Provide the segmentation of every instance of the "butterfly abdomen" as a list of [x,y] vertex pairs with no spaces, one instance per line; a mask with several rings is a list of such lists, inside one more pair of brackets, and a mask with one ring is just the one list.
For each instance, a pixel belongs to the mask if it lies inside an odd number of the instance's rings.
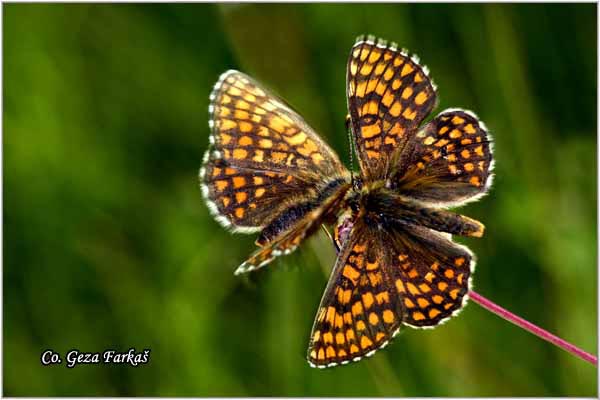
[[482,237],[485,225],[473,219],[450,211],[430,208],[420,203],[385,189],[368,193],[363,199],[362,205],[367,223],[381,225],[385,230],[389,227],[397,228],[403,226],[423,226],[441,232],[464,236]]
[[307,217],[310,212],[317,210],[329,199],[333,196],[338,197],[344,197],[338,192],[341,190],[346,191],[349,187],[349,182],[343,178],[337,178],[330,181],[314,191],[313,197],[307,196],[305,201],[296,204],[289,207],[266,226],[262,231],[256,243],[261,246],[267,243],[288,230],[300,221]]

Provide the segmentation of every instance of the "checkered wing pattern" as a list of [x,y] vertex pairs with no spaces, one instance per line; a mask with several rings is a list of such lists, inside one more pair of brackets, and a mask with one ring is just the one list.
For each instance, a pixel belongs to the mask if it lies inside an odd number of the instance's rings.
[[454,243],[445,236],[422,226],[405,226],[398,229],[392,229],[390,233],[390,239],[392,255],[389,267],[394,279],[394,286],[405,310],[403,322],[407,325],[424,328],[433,327],[445,321],[459,312],[466,303],[468,291],[470,287],[470,279],[475,263],[472,253],[465,247]]
[[382,40],[375,41],[373,37],[360,37],[352,49],[347,68],[347,90],[348,106],[362,175],[369,180],[376,180],[384,177],[393,161],[392,156],[395,150],[404,147],[424,119],[436,105],[437,98],[434,85],[430,79],[426,68],[420,66],[417,56],[410,56],[406,51],[397,49],[394,43],[389,44]]
[[310,365],[318,367],[327,367],[359,360],[364,356],[369,356],[387,344],[396,335],[402,324],[418,328],[434,327],[458,313],[466,303],[474,261],[472,254],[466,247],[454,243],[445,235],[414,223],[400,222],[389,216],[385,216],[387,229],[383,231],[377,228],[380,224],[368,216],[368,211],[354,226],[348,238],[343,245],[320,305],[313,327],[308,354]]
[[334,177],[344,173],[344,169],[337,156],[329,147],[300,116],[280,99],[246,75],[237,71],[228,71],[221,76],[212,94],[209,108],[212,133],[210,139],[215,149],[220,152],[223,160],[236,167],[262,171],[266,170],[294,175],[305,179],[322,180],[322,177]]
[[342,248],[319,307],[312,331],[308,354],[309,363],[316,367],[327,367],[359,360],[364,356],[370,356],[378,349],[384,347],[398,331],[403,318],[403,310],[389,271],[390,253],[380,233],[361,223],[355,226]]
[[470,111],[451,109],[443,112],[423,127],[412,139],[412,143],[398,157],[397,170],[393,171],[388,185],[394,188],[400,193],[433,206],[453,206],[477,199],[486,193],[491,184],[493,163],[491,142],[485,125]]
[[219,223],[235,232],[248,233],[262,231],[257,244],[262,247],[251,258],[241,265],[237,272],[245,272],[266,264],[278,255],[290,253],[313,229],[349,184],[349,174],[336,155],[318,136],[303,119],[281,100],[246,75],[236,71],[228,71],[220,77],[210,97],[210,145],[200,172],[200,177],[203,193],[210,210]]
[[236,71],[228,71],[221,76],[212,94],[209,108],[211,133],[210,139],[211,145],[206,155],[201,177],[206,199],[219,222],[235,231],[252,232],[261,230],[288,206],[311,196],[310,189],[347,175],[347,172],[335,154],[306,123],[303,119],[280,100],[246,75]]
[[404,324],[418,329],[435,327],[458,313],[466,305],[475,263],[473,254],[465,247],[452,241],[452,235],[482,237],[485,228],[481,222],[443,209],[476,199],[485,194],[491,183],[493,163],[491,141],[484,125],[471,111],[448,109],[421,127],[437,103],[436,88],[418,58],[390,43],[370,37],[360,37],[352,48],[347,67],[348,125],[351,129],[362,177],[354,182],[337,156],[287,104],[249,77],[237,71],[228,71],[221,76],[210,97],[210,143],[200,174],[203,193],[209,207],[218,222],[236,232],[260,232],[256,244],[260,247],[235,272],[242,273],[262,267],[279,255],[291,252],[323,223],[340,221],[335,230],[335,242],[340,250],[315,318],[308,350],[308,360],[312,366],[322,368],[360,360],[388,344]]
[[280,172],[274,172],[266,170],[254,170],[236,167],[223,158],[221,152],[213,149],[205,154],[206,159],[200,174],[204,195],[210,210],[220,224],[236,232],[249,233],[259,231],[274,218],[285,211],[289,203],[295,199],[303,199],[307,192],[305,182],[293,175]]

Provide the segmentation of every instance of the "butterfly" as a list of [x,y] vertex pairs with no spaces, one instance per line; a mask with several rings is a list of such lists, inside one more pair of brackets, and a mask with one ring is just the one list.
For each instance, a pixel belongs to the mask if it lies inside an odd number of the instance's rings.
[[342,164],[337,155],[289,105],[247,75],[232,69],[222,74],[211,93],[209,111],[210,143],[199,174],[204,198],[211,212],[219,223],[233,232],[258,233],[257,249],[234,273],[239,274],[263,267],[277,257],[291,252],[322,225],[334,225],[334,240],[338,254],[314,321],[308,351],[309,365],[324,368],[359,360],[386,346],[403,325],[419,328],[433,328],[457,314],[466,304],[476,259],[468,248],[452,241],[452,235],[482,237],[484,224],[446,209],[479,199],[491,186],[493,162],[490,137],[484,124],[472,112],[459,109],[446,109],[425,124],[425,119],[437,105],[436,87],[417,57],[384,40],[362,35],[352,47],[347,65],[348,126],[360,171],[357,177]]

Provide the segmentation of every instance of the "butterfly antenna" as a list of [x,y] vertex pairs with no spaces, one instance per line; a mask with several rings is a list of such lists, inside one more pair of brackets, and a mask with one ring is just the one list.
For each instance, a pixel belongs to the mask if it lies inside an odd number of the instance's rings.
[[354,188],[355,186],[354,173],[353,156],[354,146],[351,127],[351,118],[349,114],[347,114],[346,117],[345,121],[345,125],[347,133],[349,145],[349,157],[350,167],[351,179],[352,187]]

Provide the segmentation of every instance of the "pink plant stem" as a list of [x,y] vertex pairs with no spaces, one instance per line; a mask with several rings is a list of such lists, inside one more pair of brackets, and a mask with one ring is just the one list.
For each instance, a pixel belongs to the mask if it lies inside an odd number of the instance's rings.
[[469,298],[484,308],[492,312],[510,322],[549,342],[550,342],[566,351],[594,365],[597,365],[597,358],[591,354],[584,351],[564,340],[537,326],[515,315],[475,292],[470,290]]

